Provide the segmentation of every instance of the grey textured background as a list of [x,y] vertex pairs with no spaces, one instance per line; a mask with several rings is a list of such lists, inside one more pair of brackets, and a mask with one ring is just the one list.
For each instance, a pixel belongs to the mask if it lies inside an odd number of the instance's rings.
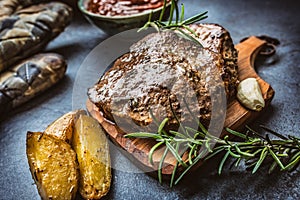
[[[279,39],[282,43],[278,47],[276,56],[277,62],[272,65],[257,63],[257,70],[262,78],[271,84],[276,93],[271,105],[263,115],[256,120],[254,124],[264,124],[282,133],[300,136],[299,128],[300,110],[299,111],[300,91],[300,28],[299,24],[300,14],[299,0],[253,0],[249,1],[235,0],[184,0],[187,18],[201,11],[209,10],[209,17],[205,22],[219,23],[229,30],[235,43],[238,43],[240,39],[252,35],[268,35]],[[26,131],[41,131],[53,120],[72,109],[72,90],[77,70],[89,52],[102,41],[108,37],[95,27],[89,24],[78,11],[74,2],[75,15],[73,22],[61,35],[48,45],[46,51],[52,51],[60,53],[68,60],[68,68],[66,76],[58,85],[8,115],[0,124],[0,199],[40,199],[30,173],[25,152]],[[241,168],[226,171],[220,177],[216,173],[216,165],[218,161],[216,159],[185,179],[177,187],[169,188],[166,184],[161,185],[153,178],[143,173],[135,174],[114,170],[111,189],[106,199],[300,199],[300,183],[299,170],[289,174],[277,173],[268,176],[263,168],[255,176]],[[119,156],[112,152],[112,162],[118,162]]]

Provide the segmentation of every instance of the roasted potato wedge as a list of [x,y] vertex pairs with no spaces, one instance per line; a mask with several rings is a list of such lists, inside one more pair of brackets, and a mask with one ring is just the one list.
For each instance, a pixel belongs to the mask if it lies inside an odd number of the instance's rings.
[[80,172],[79,187],[79,191],[83,198],[88,199],[99,199],[108,193],[110,188],[111,180],[111,176],[110,159],[109,148],[106,136],[102,128],[98,122],[94,119],[86,115],[80,115],[78,119],[75,123],[75,127],[73,135],[72,145],[77,155],[79,166]]
[[40,132],[28,132],[27,135],[26,146],[26,150],[28,161],[33,178],[38,188],[39,193],[42,199],[57,199],[61,200],[66,199],[74,199],[78,188],[79,173],[77,160],[76,159],[76,155],[74,151],[69,144],[54,137],[50,135],[44,134]]
[[74,128],[75,122],[76,119],[77,121],[78,116],[82,114],[86,114],[87,113],[83,110],[75,110],[77,111],[72,111],[65,114],[53,122],[48,126],[44,132],[45,134],[52,135],[60,139],[69,143],[71,142]]

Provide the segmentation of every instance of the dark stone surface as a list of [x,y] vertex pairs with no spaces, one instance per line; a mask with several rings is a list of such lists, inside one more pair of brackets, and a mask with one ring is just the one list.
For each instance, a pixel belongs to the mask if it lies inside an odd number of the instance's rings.
[[[273,65],[263,64],[257,64],[259,74],[265,80],[270,83],[276,92],[272,104],[263,115],[256,120],[255,124],[264,124],[282,133],[300,136],[299,127],[300,111],[299,107],[300,97],[300,63],[299,54],[300,50],[299,1],[291,0],[253,0],[249,1],[231,0],[224,1],[220,0],[186,0],[180,2],[185,3],[187,17],[205,10],[209,10],[209,17],[206,22],[219,23],[229,30],[235,43],[238,43],[240,39],[252,35],[268,35],[279,39],[281,43],[277,48],[276,61]],[[0,199],[40,199],[30,173],[25,152],[26,131],[43,131],[49,123],[66,112],[72,110],[72,90],[77,70],[87,55],[93,48],[107,37],[99,30],[87,22],[80,14],[76,8],[73,22],[59,37],[49,44],[47,51],[57,52],[65,56],[69,63],[66,77],[57,85],[40,96],[29,102],[8,115],[0,124]],[[143,173],[131,173],[113,170],[113,180],[110,192],[105,199],[300,199],[300,185],[299,170],[292,173],[276,173],[268,176],[263,168],[254,175],[242,168],[227,170],[219,177],[216,172],[217,160],[208,164],[182,181],[178,186],[171,188],[166,184],[161,185],[153,178]],[[118,153],[112,151],[112,162],[117,163],[121,157]]]

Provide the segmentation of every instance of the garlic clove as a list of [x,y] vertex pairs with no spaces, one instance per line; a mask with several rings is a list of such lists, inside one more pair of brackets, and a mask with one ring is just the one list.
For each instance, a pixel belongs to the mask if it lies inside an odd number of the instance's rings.
[[247,78],[239,83],[237,90],[237,97],[238,99],[242,104],[243,105],[248,108],[255,111],[261,111],[265,106],[265,101],[264,101],[260,87],[256,79],[254,78]]

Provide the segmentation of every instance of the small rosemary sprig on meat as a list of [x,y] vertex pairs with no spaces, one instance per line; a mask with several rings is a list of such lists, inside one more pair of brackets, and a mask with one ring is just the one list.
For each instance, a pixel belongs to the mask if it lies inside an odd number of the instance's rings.
[[[139,31],[147,29],[149,27],[153,27],[157,29],[158,31],[160,30],[164,30],[168,29],[171,30],[176,31],[186,38],[193,41],[202,46],[199,41],[194,38],[198,38],[196,32],[192,30],[189,26],[189,25],[200,21],[206,18],[207,18],[207,11],[202,13],[200,13],[187,19],[184,19],[185,12],[184,5],[185,4],[181,4],[181,9],[180,11],[176,0],[171,0],[171,5],[169,18],[167,21],[163,21],[163,17],[166,11],[167,0],[164,0],[164,4],[158,20],[152,21],[152,13],[150,13],[148,21],[143,27],[139,29]],[[175,12],[175,16],[174,18],[174,14]]]
[[[248,131],[244,134],[227,128],[228,135],[223,138],[219,138],[212,135],[207,131],[201,123],[199,123],[199,131],[188,127],[180,127],[178,131],[164,131],[164,127],[168,121],[167,118],[161,122],[156,133],[143,133],[145,132],[132,133],[125,135],[125,137],[132,138],[144,138],[153,139],[157,142],[152,148],[149,154],[149,162],[153,164],[152,154],[160,147],[166,147],[159,164],[158,173],[159,182],[162,182],[162,173],[161,169],[168,152],[171,152],[176,159],[177,163],[174,169],[171,177],[170,186],[176,185],[191,168],[200,161],[205,161],[219,154],[224,154],[224,155],[219,165],[218,174],[221,174],[224,164],[230,157],[236,159],[235,166],[238,166],[241,160],[245,161],[249,168],[252,168],[252,173],[255,173],[260,167],[265,160],[272,161],[269,167],[269,174],[277,167],[279,167],[281,171],[290,171],[298,167],[300,160],[300,138],[292,136],[284,136],[261,125],[261,127],[279,139],[270,139],[269,134],[264,136],[247,127]],[[182,148],[186,148],[186,152],[188,153],[188,159],[183,161],[182,154]],[[184,167],[184,170],[176,177],[178,166]],[[230,134],[235,137],[236,140],[229,139]]]

